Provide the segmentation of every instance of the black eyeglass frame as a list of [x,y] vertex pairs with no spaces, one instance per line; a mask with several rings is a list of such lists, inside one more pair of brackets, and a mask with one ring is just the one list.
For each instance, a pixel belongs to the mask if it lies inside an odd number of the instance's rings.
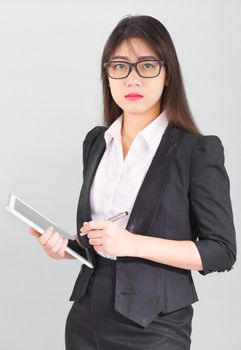
[[[103,67],[104,67],[108,76],[112,79],[124,79],[128,77],[131,71],[131,68],[134,67],[138,75],[143,78],[148,78],[148,79],[157,77],[160,73],[162,65],[163,66],[166,64],[164,60],[157,60],[152,59],[148,60],[145,60],[139,61],[135,63],[130,63],[126,61],[112,61],[103,63]],[[137,68],[137,64],[143,62],[154,62],[152,61],[160,63],[159,64],[159,70],[158,74],[152,77],[145,77],[140,74]],[[125,63],[129,65],[129,70],[126,76],[119,78],[114,78],[108,74],[108,69],[107,71],[108,66],[112,63]]]

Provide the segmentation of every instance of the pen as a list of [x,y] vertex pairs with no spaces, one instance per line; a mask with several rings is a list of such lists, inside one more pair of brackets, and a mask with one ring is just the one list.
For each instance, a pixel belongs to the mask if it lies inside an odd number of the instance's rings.
[[[118,214],[117,214],[112,217],[106,220],[111,221],[113,222],[116,221],[125,216],[129,214],[128,213],[127,211],[123,212],[122,212]],[[82,236],[86,234],[85,232],[81,232],[80,235]]]
[[123,212],[122,212],[118,214],[117,214],[114,216],[108,219],[110,221],[115,221],[129,214],[128,213],[127,211]]

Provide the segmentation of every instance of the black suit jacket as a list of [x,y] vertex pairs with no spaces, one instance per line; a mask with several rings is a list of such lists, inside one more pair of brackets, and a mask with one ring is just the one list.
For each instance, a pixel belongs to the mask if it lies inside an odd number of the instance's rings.
[[[231,202],[229,178],[224,165],[224,150],[220,139],[214,135],[202,135],[186,131],[173,126],[169,122],[138,193],[127,224],[126,229],[133,233],[174,240],[193,240],[200,254],[204,270],[198,272],[204,275],[215,271],[219,272],[231,270],[236,259],[236,241]],[[142,326],[146,328],[160,312],[167,313],[186,306],[198,301],[197,295],[190,270],[178,268],[136,257],[117,257],[116,268],[115,310]],[[108,129],[103,126],[97,126],[88,132],[83,144],[83,182],[80,194],[77,215],[77,230],[79,231],[84,221],[91,221],[90,201],[89,196],[92,182],[99,163],[105,150],[104,132]],[[73,290],[70,301],[79,300],[85,293],[87,285],[93,270],[83,264]],[[82,243],[88,248],[95,265],[94,250],[85,235]],[[70,241],[68,245],[74,249],[80,249],[82,255],[86,258],[86,251],[78,247],[75,241]]]

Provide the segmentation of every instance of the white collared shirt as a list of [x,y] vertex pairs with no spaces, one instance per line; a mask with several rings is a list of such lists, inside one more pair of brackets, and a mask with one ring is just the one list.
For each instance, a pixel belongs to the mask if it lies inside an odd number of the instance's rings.
[[[121,130],[123,118],[123,113],[115,120],[105,132],[104,136],[106,143],[106,148],[98,166],[90,191],[90,203],[92,220],[106,220],[115,215],[121,212],[127,211],[128,215],[115,222],[125,229],[138,192],[150,165],[165,130],[168,124],[168,119],[164,111],[136,135],[132,143],[124,160],[121,139]],[[116,260],[116,256],[106,255],[102,253],[97,253],[105,257]]]

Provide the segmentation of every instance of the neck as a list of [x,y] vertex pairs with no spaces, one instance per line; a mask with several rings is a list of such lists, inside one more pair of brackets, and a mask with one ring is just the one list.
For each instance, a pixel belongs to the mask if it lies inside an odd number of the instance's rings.
[[161,112],[159,111],[154,114],[147,114],[149,113],[141,114],[135,114],[127,113],[123,112],[123,119],[121,133],[122,138],[123,138],[130,141],[134,139],[137,134],[154,120]]

